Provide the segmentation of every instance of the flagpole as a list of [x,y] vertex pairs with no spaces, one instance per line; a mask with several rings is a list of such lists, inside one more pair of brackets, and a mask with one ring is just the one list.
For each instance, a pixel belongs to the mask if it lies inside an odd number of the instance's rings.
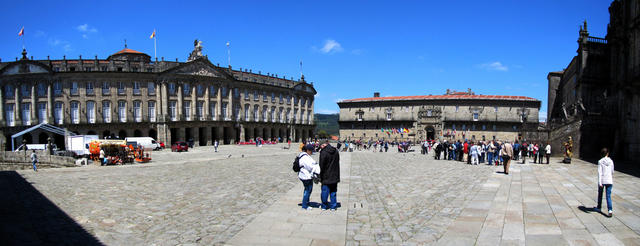
[[154,34],[154,57],[156,61],[157,59],[157,38]]
[[228,42],[226,43],[228,50],[228,65],[231,66],[230,63],[231,60],[230,55],[230,42]]

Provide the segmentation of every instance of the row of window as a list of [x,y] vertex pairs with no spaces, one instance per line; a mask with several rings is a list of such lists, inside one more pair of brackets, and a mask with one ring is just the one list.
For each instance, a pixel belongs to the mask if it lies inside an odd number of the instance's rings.
[[[285,115],[282,106],[276,113],[276,107],[271,107],[263,106],[262,117],[259,117],[259,105],[254,105],[253,117],[255,121],[274,122],[289,122],[291,109],[287,109]],[[80,102],[71,100],[69,114],[71,124],[79,124],[81,107]],[[111,101],[102,101],[101,106],[102,123],[112,123],[112,108]],[[87,101],[85,105],[86,123],[96,123],[96,102],[92,101]],[[64,120],[64,102],[55,102],[53,114],[53,118],[55,124],[63,124]],[[31,103],[22,103],[20,115],[23,125],[32,125],[31,112]],[[117,122],[127,122],[127,101],[117,101]],[[15,104],[5,104],[5,118],[8,126],[15,126]],[[133,101],[132,113],[134,122],[143,122],[142,101]],[[156,101],[147,101],[147,114],[144,118],[151,122],[156,122]],[[37,119],[39,123],[47,122],[47,107],[46,103],[37,103]],[[298,109],[294,109],[293,120],[294,123],[310,123],[311,115],[311,111],[301,110],[301,116],[301,121],[297,121]],[[206,120],[203,101],[198,101],[195,108],[195,118],[201,120]],[[192,120],[192,107],[190,101],[184,101],[182,110],[185,120],[189,121]],[[169,101],[169,116],[171,121],[177,121],[177,101]],[[230,116],[227,111],[228,103],[223,102],[221,109],[221,117],[226,120],[231,120]],[[216,120],[216,103],[210,103],[210,114],[211,120]],[[241,120],[240,107],[236,106],[233,110],[237,120]],[[245,105],[245,120],[250,121],[249,105]]]
[[[76,68],[75,66],[69,66],[66,71],[72,71],[70,72],[79,71],[84,71],[89,72],[93,71],[93,67],[80,67]],[[138,72],[141,70],[137,67],[131,67],[130,71],[133,72]],[[101,66],[98,71],[108,71],[108,67],[106,66]],[[55,66],[57,67],[53,67],[54,72],[59,72],[61,71],[61,67]],[[116,67],[114,71],[122,72],[123,71],[123,67]],[[153,68],[146,68],[146,72],[153,72]]]
[[[79,101],[71,101],[69,105],[69,115],[71,124],[80,124],[80,114],[81,106]],[[53,123],[58,124],[63,124],[64,120],[64,102],[54,102]],[[24,103],[20,106],[21,111],[20,114],[23,125],[30,125],[33,123],[31,117],[31,103]],[[89,123],[96,123],[96,102],[92,101],[87,101],[85,107],[86,121]],[[15,104],[5,104],[5,118],[8,126],[15,126]],[[111,123],[112,121],[111,101],[102,101],[102,122]],[[126,101],[118,101],[117,106],[117,118],[118,122],[127,122],[127,108]],[[47,114],[47,108],[46,103],[37,103],[37,119],[39,123],[48,123]],[[134,122],[142,122],[143,117],[142,112],[142,101],[134,101],[132,110]],[[155,101],[150,101],[146,104],[148,108],[147,115],[148,122],[156,122],[156,105]]]
[[[46,84],[42,83],[36,84],[36,92],[38,97],[42,97],[46,96],[47,90]],[[22,84],[19,91],[21,97],[31,97],[31,87],[27,84]],[[12,85],[5,85],[4,92],[5,98],[14,98],[15,94],[15,90]],[[95,95],[94,82],[85,82],[85,95]],[[62,86],[61,82],[53,82],[53,92],[54,96],[58,96],[62,95]],[[104,95],[111,95],[111,87],[109,82],[102,82],[101,87],[101,93]],[[79,82],[71,82],[69,94],[74,95],[79,95]],[[134,95],[141,95],[142,82],[133,82],[133,86],[132,90]],[[149,95],[155,95],[156,91],[156,87],[154,82],[147,82],[147,91]],[[117,82],[117,94],[121,95],[125,94],[125,82]]]
[[[21,97],[31,97],[31,87],[25,83],[20,86],[20,93]],[[259,101],[260,94],[264,103],[269,100],[267,91],[260,92],[254,89],[253,93],[255,101]],[[37,97],[42,97],[46,96],[47,90],[45,83],[40,83],[36,85]],[[303,97],[295,97],[292,98],[297,106],[298,102],[304,106],[306,102],[307,107],[312,107],[312,100],[308,100]],[[95,95],[94,82],[85,82],[85,95]],[[6,85],[4,92],[5,98],[14,98],[15,94],[15,90],[12,85]],[[111,95],[111,88],[109,82],[102,82],[101,87],[101,91],[102,95]],[[79,82],[71,82],[69,94],[74,95],[79,95]],[[53,83],[53,92],[54,96],[58,96],[62,95],[62,86],[60,82]],[[134,95],[141,95],[142,82],[133,82],[132,90]],[[156,92],[156,86],[155,82],[147,82],[147,93],[154,96]],[[190,96],[192,91],[189,83],[182,84],[182,96]],[[117,95],[125,95],[125,82],[117,82]],[[286,97],[287,104],[291,103],[292,96],[288,94],[285,98],[280,92],[278,96],[279,103],[283,103]],[[168,83],[168,93],[175,96],[177,91],[175,83]],[[200,84],[196,86],[197,96],[203,96],[205,88]],[[213,97],[217,95],[217,91],[215,85],[210,85],[210,96]],[[228,93],[227,87],[221,87],[221,97],[227,97]],[[240,98],[240,93],[238,88],[233,88],[234,98]],[[245,88],[244,93],[245,100],[250,100],[250,91]],[[276,93],[271,91],[270,96],[271,102],[276,103]]]
[[[476,130],[476,125],[474,124],[472,124],[470,129],[467,129],[467,125],[466,124],[462,124],[461,126],[461,130],[463,131],[468,130]],[[487,126],[483,124],[482,126],[481,124],[481,130],[487,130]],[[496,124],[492,125],[492,130],[495,131],[497,130],[497,126],[495,125]],[[457,130],[455,124],[452,124],[452,130]],[[517,126],[516,125],[512,125],[513,130],[517,130]]]

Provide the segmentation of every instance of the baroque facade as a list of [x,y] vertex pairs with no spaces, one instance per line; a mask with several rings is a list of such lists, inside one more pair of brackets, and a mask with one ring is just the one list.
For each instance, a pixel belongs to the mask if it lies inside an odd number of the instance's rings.
[[533,98],[521,96],[508,96],[476,95],[470,89],[466,92],[457,92],[449,90],[443,95],[380,97],[378,92],[374,93],[374,97],[343,100],[337,103],[340,108],[339,124],[340,128],[340,138],[344,140],[358,140],[423,141],[427,139],[432,140],[506,140],[529,139],[536,134],[538,126],[538,113],[540,106],[540,101]]
[[640,2],[631,0],[617,0],[612,2],[609,8],[610,20],[605,38],[590,37],[585,20],[579,31],[577,54],[564,70],[548,73],[549,91],[548,125],[553,149],[561,149],[562,143],[570,136],[574,139],[574,157],[593,160],[599,158],[599,150],[604,147],[611,149],[611,156],[619,160],[636,161],[640,159],[640,11]]
[[[196,145],[211,145],[213,141],[219,140],[221,144],[229,144],[256,138],[299,141],[312,137],[314,128],[313,119],[314,96],[316,92],[312,84],[305,81],[303,75],[300,80],[286,79],[273,74],[255,73],[249,70],[227,68],[212,64],[202,53],[201,42],[196,42],[187,62],[151,60],[150,56],[126,47],[105,59],[84,59],[36,60],[27,58],[26,49],[22,53],[22,58],[9,62],[0,62],[0,125],[1,133],[0,140],[6,149],[10,147],[11,135],[43,122],[67,129],[78,134],[90,134],[105,137],[149,136],[168,143],[192,139]],[[50,136],[59,147],[64,144],[63,137],[41,133],[36,136],[27,134],[16,141],[31,143],[45,143]]]

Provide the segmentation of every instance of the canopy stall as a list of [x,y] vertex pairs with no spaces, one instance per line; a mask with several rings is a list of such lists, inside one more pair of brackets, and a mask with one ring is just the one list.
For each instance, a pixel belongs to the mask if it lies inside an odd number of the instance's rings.
[[39,124],[34,126],[17,133],[12,135],[11,138],[11,143],[12,151],[16,150],[15,149],[14,144],[15,143],[15,139],[25,134],[39,129],[56,134],[64,136],[67,135],[73,136],[77,134],[74,133],[66,130],[55,126],[50,125],[46,123],[41,123]]

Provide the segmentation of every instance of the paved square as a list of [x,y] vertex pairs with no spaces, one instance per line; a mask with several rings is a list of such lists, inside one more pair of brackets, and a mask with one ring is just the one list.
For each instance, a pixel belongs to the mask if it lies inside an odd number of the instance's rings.
[[[640,178],[615,172],[613,193],[614,215],[612,219],[586,209],[594,206],[597,193],[596,165],[580,161],[570,165],[555,163],[549,165],[513,164],[509,176],[498,173],[503,167],[482,165],[472,166],[459,162],[435,160],[431,157],[414,153],[341,152],[341,182],[338,187],[338,199],[342,207],[335,212],[319,210],[302,211],[299,206],[303,187],[291,169],[291,163],[297,151],[282,149],[283,145],[258,147],[252,146],[222,146],[220,152],[214,153],[211,147],[198,147],[187,153],[154,152],[151,164],[110,167],[91,166],[87,167],[42,170],[36,173],[27,169],[17,173],[87,232],[106,245],[205,245],[220,244],[245,245],[523,245],[640,245]],[[0,192],[13,195],[9,206],[30,208],[30,196],[15,194],[4,180]],[[35,242],[55,242],[56,229],[49,229],[33,233]],[[320,187],[315,185],[311,202],[319,202]]]

